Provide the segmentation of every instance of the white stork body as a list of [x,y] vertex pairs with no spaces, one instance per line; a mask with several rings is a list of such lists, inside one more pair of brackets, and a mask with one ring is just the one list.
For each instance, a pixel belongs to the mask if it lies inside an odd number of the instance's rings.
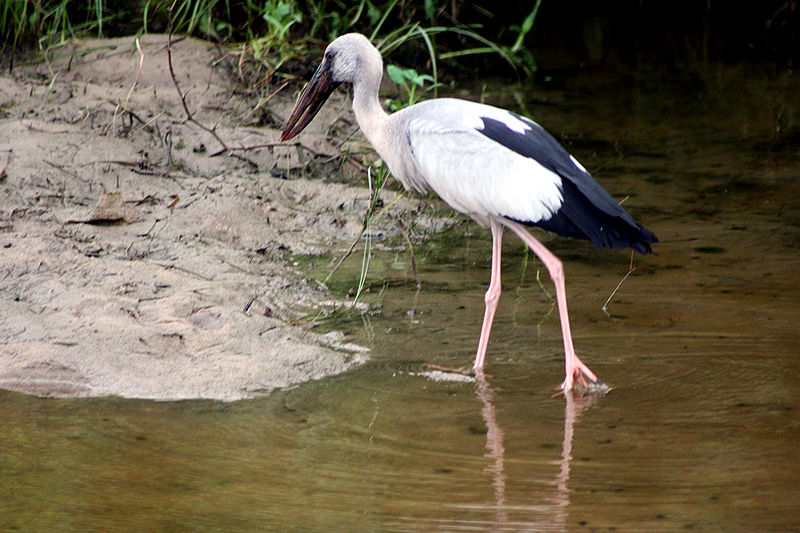
[[558,175],[546,169],[534,159],[525,157],[488,138],[480,132],[485,117],[494,119],[521,133],[527,125],[507,111],[473,102],[445,98],[427,101],[400,111],[388,117],[386,128],[390,133],[393,144],[404,146],[394,154],[405,154],[398,157],[387,156],[386,160],[392,173],[407,187],[422,192],[433,191],[455,210],[462,212],[488,226],[488,215],[532,222],[548,218],[560,207],[563,199],[559,187],[561,180]]
[[523,225],[535,225],[562,235],[588,239],[599,247],[629,247],[646,254],[657,237],[633,220],[559,143],[535,122],[503,109],[467,101],[443,98],[423,102],[389,115],[379,106],[378,93],[383,70],[381,54],[361,34],[347,34],[336,39],[328,46],[322,63],[301,96],[282,133],[282,141],[293,137],[311,121],[331,92],[342,82],[353,85],[353,109],[360,128],[394,175],[405,187],[423,193],[432,190],[455,210],[465,213],[492,230],[493,244],[491,283],[486,294],[486,310],[474,366],[475,372],[482,373],[492,322],[501,291],[500,258],[503,227],[509,227],[544,261],[554,281],[565,349],[566,376],[561,388],[565,391],[571,390],[576,380],[584,385],[601,383],[575,354],[569,325],[562,263],[525,229]]

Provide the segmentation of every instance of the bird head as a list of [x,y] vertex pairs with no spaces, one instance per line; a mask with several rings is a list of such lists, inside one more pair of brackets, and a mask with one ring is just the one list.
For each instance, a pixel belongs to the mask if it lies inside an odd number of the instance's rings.
[[289,140],[301,132],[313,119],[336,88],[343,83],[354,84],[358,82],[366,63],[373,63],[377,60],[379,72],[382,67],[382,60],[379,52],[369,41],[365,36],[357,33],[351,33],[339,37],[329,44],[324,54],[323,59],[310,81],[301,94],[293,110],[282,131],[281,141]]

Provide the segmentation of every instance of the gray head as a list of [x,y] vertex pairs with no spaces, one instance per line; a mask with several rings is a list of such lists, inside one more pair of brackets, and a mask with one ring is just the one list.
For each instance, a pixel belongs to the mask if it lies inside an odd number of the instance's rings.
[[364,35],[357,33],[351,33],[340,36],[329,44],[325,52],[323,62],[320,66],[330,69],[332,81],[339,83],[349,83],[354,84],[367,77],[374,74],[375,70],[382,71],[382,59],[379,52]]
[[302,93],[282,132],[281,141],[288,140],[300,133],[311,121],[334,90],[343,83],[354,85],[373,84],[379,86],[382,73],[382,59],[379,52],[363,34],[351,33],[340,36],[330,43],[326,49],[322,61],[311,80]]

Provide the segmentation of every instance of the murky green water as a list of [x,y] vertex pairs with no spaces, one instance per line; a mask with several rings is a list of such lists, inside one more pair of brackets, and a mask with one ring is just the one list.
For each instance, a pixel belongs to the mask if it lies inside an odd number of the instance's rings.
[[[253,401],[160,403],[118,400],[44,400],[0,391],[0,529],[27,531],[636,531],[692,529],[702,531],[800,531],[800,326],[800,86],[796,76],[722,67],[705,69],[697,79],[664,81],[665,76],[578,75],[527,91],[527,113],[570,142],[570,148],[618,199],[630,194],[626,207],[661,238],[657,256],[635,257],[636,270],[612,301],[610,319],[599,308],[628,269],[628,253],[597,252],[585,243],[554,238],[545,242],[565,261],[576,348],[586,362],[614,388],[608,396],[592,401],[550,396],[564,375],[558,315],[536,281],[536,262],[526,264],[519,242],[509,235],[504,245],[504,290],[488,353],[487,383],[436,382],[419,375],[426,363],[468,367],[475,352],[489,267],[488,234],[473,225],[459,226],[417,249],[423,286],[415,305],[414,284],[392,283],[383,295],[381,313],[353,320],[354,340],[372,345],[375,360],[359,370]],[[486,92],[486,100],[516,107],[514,91]],[[406,280],[408,271],[388,269],[377,276]],[[397,265],[393,254],[376,258],[376,264]]]

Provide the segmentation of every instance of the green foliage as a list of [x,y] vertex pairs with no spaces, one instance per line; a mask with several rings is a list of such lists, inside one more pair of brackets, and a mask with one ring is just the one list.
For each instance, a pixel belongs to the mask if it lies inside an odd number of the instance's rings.
[[276,40],[283,43],[286,39],[286,34],[291,26],[296,23],[302,21],[302,15],[295,11],[294,4],[288,3],[281,0],[268,0],[264,5],[262,17],[268,24]]
[[[270,70],[273,72],[288,59],[298,56],[302,53],[302,43],[292,44],[288,38],[289,29],[295,24],[302,22],[303,18],[302,14],[297,11],[294,3],[290,3],[283,0],[267,0],[260,8],[261,18],[267,23],[267,30],[259,36],[249,34],[246,46],[251,50],[256,61],[270,65]],[[277,57],[269,57],[273,54]]]
[[61,43],[84,31],[95,31],[102,36],[104,14],[102,0],[90,0],[78,6],[68,0],[47,1],[43,0],[33,2],[25,0],[6,0],[0,4],[0,35],[4,45],[16,48],[24,42],[34,41],[41,47],[46,47],[52,42]]
[[[173,17],[175,32],[191,34],[201,33],[205,35],[215,36],[216,30],[213,20],[214,10],[217,6],[219,0],[178,0],[173,11]],[[158,17],[166,17],[166,10],[172,3],[168,0],[145,0],[145,8],[148,12],[155,8],[152,12]],[[143,24],[146,29],[147,20],[143,19]]]
[[[389,107],[391,111],[395,111],[405,107],[410,106],[417,102],[421,95],[416,94],[418,89],[422,89],[422,93],[435,89],[439,84],[435,82],[433,76],[424,74],[419,74],[414,68],[402,68],[395,65],[391,64],[386,67],[387,75],[405,91],[405,102],[394,100],[389,100]],[[428,83],[432,85],[424,87]]]
[[[354,2],[339,0],[176,0],[173,12],[173,33],[196,35],[223,43],[240,42],[261,62],[268,54],[279,54],[280,60],[271,64],[270,71],[287,60],[303,56],[311,48],[310,43],[326,42],[343,33],[357,31],[367,34],[384,55],[402,48],[404,62],[417,61],[420,49],[426,52],[434,87],[438,79],[438,63],[443,60],[454,61],[475,54],[496,54],[513,66],[527,66],[530,71],[536,66],[523,44],[534,23],[541,0],[536,1],[534,8],[519,27],[514,27],[517,37],[512,47],[503,46],[482,35],[479,26],[464,26],[458,22],[458,12],[469,9],[463,5],[437,0],[361,0]],[[167,11],[174,0],[140,0],[132,2],[116,0],[3,0],[0,5],[0,49],[15,50],[35,43],[40,50],[85,35],[131,34],[139,32],[166,31]],[[439,48],[448,48],[446,53],[437,53]],[[445,18],[449,25],[436,24]]]
[[373,167],[367,168],[367,181],[370,197],[360,234],[352,244],[347,252],[342,256],[333,269],[322,283],[327,284],[344,262],[352,253],[358,243],[363,240],[364,246],[359,281],[352,304],[353,308],[361,295],[366,284],[372,252],[372,234],[371,229],[375,219],[384,214],[386,209],[381,200],[380,196],[386,185],[389,177],[388,168],[384,164],[377,166],[375,172],[375,178],[373,183]]
[[380,194],[385,186],[389,176],[388,168],[383,164],[377,170],[374,185],[372,179],[372,168],[370,167],[367,173],[370,198],[368,209],[365,215],[362,234],[365,243],[362,258],[362,264],[360,273],[358,286],[353,301],[354,307],[363,291],[367,278],[371,256],[372,235],[371,228],[373,220],[376,215],[376,210],[380,204]]
[[529,72],[535,72],[537,68],[535,60],[532,54],[528,49],[523,47],[524,41],[527,35],[532,29],[541,4],[543,0],[537,0],[532,10],[524,20],[521,26],[512,26],[511,30],[517,32],[517,38],[515,42],[508,51],[515,56]]

